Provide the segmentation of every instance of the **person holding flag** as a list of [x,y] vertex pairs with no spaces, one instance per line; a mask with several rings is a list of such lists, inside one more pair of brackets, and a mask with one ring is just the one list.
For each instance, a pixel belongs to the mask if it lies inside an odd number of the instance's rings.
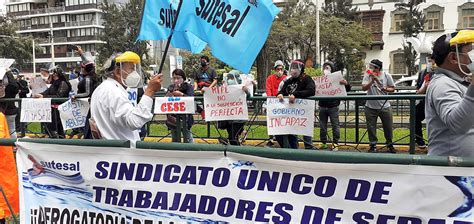
[[128,98],[127,87],[136,88],[140,83],[143,78],[140,65],[141,61],[140,57],[134,52],[128,51],[121,54],[113,55],[104,63],[107,79],[98,86],[92,95],[91,100],[91,118],[90,125],[94,138],[125,140],[129,140],[133,143],[140,140],[139,131],[144,124],[152,120],[153,116],[152,109],[154,93],[161,89],[162,76],[161,73],[150,80],[144,93],[139,103],[135,107]]

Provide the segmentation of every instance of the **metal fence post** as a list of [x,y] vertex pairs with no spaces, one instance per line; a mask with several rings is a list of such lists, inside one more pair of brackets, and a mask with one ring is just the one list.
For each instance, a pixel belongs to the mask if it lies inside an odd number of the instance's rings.
[[409,126],[410,134],[410,140],[409,153],[411,154],[415,154],[415,120],[416,112],[415,114],[416,108],[416,100],[414,99],[410,99],[410,122]]
[[359,144],[359,114],[359,102],[357,99],[355,102],[355,132],[356,144]]

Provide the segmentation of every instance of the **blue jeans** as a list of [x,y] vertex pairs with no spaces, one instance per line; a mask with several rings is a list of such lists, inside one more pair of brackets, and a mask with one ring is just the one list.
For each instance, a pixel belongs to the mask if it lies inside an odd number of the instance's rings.
[[328,141],[328,121],[330,118],[332,128],[333,136],[332,142],[336,144],[339,142],[340,136],[339,114],[339,107],[337,106],[335,107],[328,108],[324,107],[320,107],[319,115],[320,125],[320,139],[322,143],[326,144]]
[[282,149],[284,146],[284,138],[288,138],[288,140],[289,148],[298,149],[298,139],[296,135],[275,135],[276,139]]

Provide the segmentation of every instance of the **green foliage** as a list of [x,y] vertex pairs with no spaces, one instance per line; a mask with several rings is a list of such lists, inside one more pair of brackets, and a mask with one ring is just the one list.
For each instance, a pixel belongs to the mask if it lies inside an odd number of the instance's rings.
[[325,6],[323,7],[323,11],[330,15],[340,18],[343,18],[350,21],[355,21],[357,18],[357,8],[352,6],[352,0],[325,0]]
[[[419,33],[423,31],[424,27],[425,19],[423,12],[419,9],[418,5],[423,1],[419,0],[411,0],[407,3],[403,3],[397,4],[397,9],[403,9],[407,11],[407,16],[405,17],[405,21],[401,24],[401,28],[404,34],[404,37],[416,37]],[[415,63],[417,57],[417,53],[409,43],[404,46],[405,63],[408,69],[408,76],[414,75],[417,71],[417,67]]]
[[319,68],[305,68],[305,72],[308,76],[313,77],[322,76],[323,73],[321,69]]
[[[20,69],[25,68],[27,64],[31,62],[32,58],[32,50],[33,52],[32,43],[32,37],[20,36],[14,32],[19,29],[16,22],[12,19],[0,16],[0,35],[5,36],[0,38],[0,58],[10,58],[15,59],[16,64],[12,65]],[[36,46],[38,52],[40,48]]]
[[105,62],[112,54],[121,52],[130,51],[135,52],[142,57],[142,66],[147,67],[149,64],[147,60],[149,58],[147,45],[147,41],[136,41],[139,33],[140,25],[140,15],[142,14],[143,0],[130,0],[126,3],[122,5],[116,4],[109,0],[105,0],[102,4],[104,25],[105,28],[100,38],[101,40],[107,43],[102,44],[98,50],[99,54],[99,64]]

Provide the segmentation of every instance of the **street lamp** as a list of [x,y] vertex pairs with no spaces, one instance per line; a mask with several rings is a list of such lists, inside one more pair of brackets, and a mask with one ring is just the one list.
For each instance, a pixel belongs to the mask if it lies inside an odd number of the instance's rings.
[[[36,73],[36,69],[35,52],[35,41],[33,37],[32,39],[32,54],[33,70],[33,75],[37,74]],[[12,36],[4,35],[0,35],[0,38],[7,38],[18,39],[20,38]]]

